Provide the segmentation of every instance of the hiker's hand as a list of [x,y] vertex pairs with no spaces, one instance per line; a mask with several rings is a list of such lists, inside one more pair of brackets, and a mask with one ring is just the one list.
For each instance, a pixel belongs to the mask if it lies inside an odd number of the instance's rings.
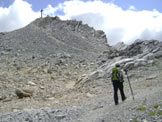
[[124,69],[125,74],[127,74],[127,69]]

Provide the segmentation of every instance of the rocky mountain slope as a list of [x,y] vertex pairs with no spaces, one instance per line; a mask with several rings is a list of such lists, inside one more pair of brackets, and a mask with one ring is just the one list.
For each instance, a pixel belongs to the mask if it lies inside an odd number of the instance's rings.
[[[73,20],[62,21],[57,17],[47,17],[42,19],[40,18],[34,21],[24,28],[10,32],[4,32],[0,33],[0,115],[0,122],[51,122],[142,122],[149,122],[156,121],[161,122],[162,118],[162,98],[161,100],[162,92],[162,42],[155,40],[136,40],[132,45],[125,45],[124,43],[118,44],[112,47],[107,44],[107,39],[103,31],[97,31],[87,25],[82,24],[82,22]],[[120,63],[122,68],[128,70],[128,75],[131,82],[135,97],[134,102],[132,99],[127,81],[127,77],[125,75],[125,92],[127,96],[127,100],[117,106],[114,105],[113,100],[113,91],[110,77],[111,69],[116,63]]]
[[18,51],[21,55],[26,54],[24,55],[29,55],[29,54],[36,57],[42,56],[43,58],[47,57],[54,56],[59,53],[66,53],[70,55],[70,56],[79,57],[79,60],[82,56],[85,60],[85,55],[87,59],[87,54],[89,54],[89,57],[97,56],[96,55],[97,52],[98,54],[103,51],[108,47],[104,44],[108,42],[107,41],[105,33],[102,31],[96,31],[92,28],[87,25],[83,25],[82,22],[78,22],[74,20],[66,21],[62,21],[57,17],[47,17],[42,19],[40,18],[36,20],[32,23],[30,24],[26,27],[12,32],[6,33],[1,33],[1,51],[6,51],[10,53],[11,51],[11,55],[18,55]]

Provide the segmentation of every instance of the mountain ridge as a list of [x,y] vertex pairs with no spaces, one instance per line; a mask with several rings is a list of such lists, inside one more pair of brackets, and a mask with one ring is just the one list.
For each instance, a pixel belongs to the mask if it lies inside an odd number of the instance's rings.
[[[85,55],[84,50],[90,53],[91,55],[91,51],[93,53],[99,54],[99,53],[107,48],[106,43],[107,43],[106,36],[103,31],[96,31],[92,28],[91,28],[86,25],[82,25],[82,23],[74,20],[68,21],[62,21],[57,17],[48,17],[44,18],[40,18],[28,25],[24,28],[14,31],[13,31],[2,36],[1,37],[1,45],[2,47],[4,42],[4,46],[9,46],[3,48],[10,48],[14,53],[14,50],[18,50],[21,52],[29,52],[33,53],[35,52],[38,54],[42,55],[46,55],[46,57],[51,54],[53,54],[61,52],[68,52],[73,54],[78,53],[80,59],[82,54],[85,59]],[[82,26],[84,26],[88,29],[90,29],[85,33],[76,31],[71,28],[76,28],[76,25],[78,29],[82,28]],[[89,33],[93,33],[90,36]],[[77,25],[78,22],[80,26]]]

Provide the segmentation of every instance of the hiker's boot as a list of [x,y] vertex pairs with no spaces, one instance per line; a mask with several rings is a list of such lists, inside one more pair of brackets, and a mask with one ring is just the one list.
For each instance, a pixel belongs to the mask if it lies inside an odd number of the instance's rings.
[[125,97],[121,100],[124,101],[128,98],[126,97]]
[[118,105],[118,102],[116,102],[115,105]]

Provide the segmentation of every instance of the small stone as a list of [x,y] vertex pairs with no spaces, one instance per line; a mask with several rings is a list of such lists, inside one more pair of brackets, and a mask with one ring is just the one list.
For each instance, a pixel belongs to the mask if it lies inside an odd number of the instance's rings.
[[143,122],[149,122],[145,119],[143,120],[141,121]]
[[133,120],[134,119],[129,119],[129,122],[132,122]]
[[61,103],[57,100],[53,102],[56,104]]
[[40,86],[40,89],[45,89],[45,87],[44,86]]
[[153,75],[149,76],[145,79],[148,80],[156,79],[158,77],[156,75]]
[[8,99],[4,99],[3,102],[9,102],[13,100],[10,98],[6,98]]
[[65,118],[67,116],[63,115],[57,115],[54,117],[58,120],[61,120]]
[[89,93],[86,94],[88,98],[89,96],[91,98],[95,96]]
[[30,82],[29,80],[28,85],[35,86],[36,86],[36,83],[35,83],[31,81]]
[[0,96],[0,101],[6,99],[6,96]]
[[94,63],[91,63],[91,65],[94,65]]
[[50,98],[47,99],[49,100],[54,100],[55,98],[54,97],[50,97]]
[[85,77],[86,75],[87,74],[83,74],[82,77]]
[[13,112],[18,112],[20,110],[16,109],[13,109]]

